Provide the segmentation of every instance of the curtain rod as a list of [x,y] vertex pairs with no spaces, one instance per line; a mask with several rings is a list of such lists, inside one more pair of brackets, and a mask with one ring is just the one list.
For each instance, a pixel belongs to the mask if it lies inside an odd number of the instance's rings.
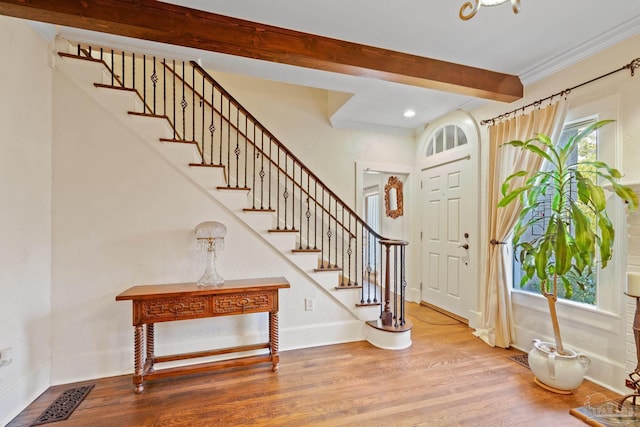
[[630,63],[610,72],[562,91],[538,100],[524,106],[500,115],[490,119],[481,120],[481,125],[489,124],[494,125],[496,121],[498,121],[509,118],[513,113],[514,117],[518,111],[522,111],[524,113],[525,109],[532,107],[539,107],[544,101],[551,100],[557,96],[567,96],[574,90],[603,78],[624,70],[629,69],[632,77],[635,75],[635,70],[640,67],[640,58],[636,58],[630,62]]

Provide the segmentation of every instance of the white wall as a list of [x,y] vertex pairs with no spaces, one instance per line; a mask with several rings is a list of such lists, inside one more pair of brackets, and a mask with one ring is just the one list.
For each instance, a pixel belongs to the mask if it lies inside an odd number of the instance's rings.
[[0,71],[0,327],[0,349],[12,348],[12,364],[0,368],[0,426],[4,424],[49,386],[51,355],[50,251],[51,237],[51,145],[52,137],[51,114],[51,71],[48,65],[47,44],[23,21],[0,16],[0,54],[4,60]]
[[[585,309],[573,304],[559,303],[560,325],[566,345],[591,357],[593,363],[589,376],[593,380],[622,393],[629,392],[624,386],[624,379],[628,373],[625,367],[625,320],[628,302],[624,295],[625,277],[626,247],[622,246],[622,251],[613,255],[620,263],[620,268],[614,272],[615,279],[599,285],[610,287],[615,299],[612,310],[606,311]],[[640,91],[639,76],[631,77],[628,71],[624,71],[577,89],[569,95],[570,108],[587,105],[594,101],[610,97],[618,100],[618,148],[616,165],[625,175],[624,182],[640,182],[640,170],[637,166],[640,159]],[[536,83],[526,87],[526,98],[514,104],[491,103],[474,111],[473,116],[479,121],[493,117],[614,70],[632,61],[638,54],[637,47],[640,43],[640,37],[636,36]],[[514,294],[514,310],[517,338],[516,347],[529,351],[531,337],[551,339],[553,335],[542,297],[535,297],[518,292]],[[488,140],[487,126],[482,126],[483,139]],[[617,236],[624,242],[625,231],[619,229]],[[486,171],[482,171],[483,188],[486,188]],[[483,158],[487,158],[487,144],[483,144]],[[482,209],[486,223],[486,204]]]

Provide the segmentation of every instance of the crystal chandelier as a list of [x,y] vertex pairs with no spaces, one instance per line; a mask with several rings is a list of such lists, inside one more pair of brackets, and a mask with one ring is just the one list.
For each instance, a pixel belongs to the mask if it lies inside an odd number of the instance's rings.
[[477,0],[473,0],[475,4],[470,1],[465,2],[461,7],[459,13],[459,17],[463,20],[468,20],[475,16],[481,6],[494,6],[502,4],[510,1],[513,9],[514,13],[519,13],[520,9],[520,0]]

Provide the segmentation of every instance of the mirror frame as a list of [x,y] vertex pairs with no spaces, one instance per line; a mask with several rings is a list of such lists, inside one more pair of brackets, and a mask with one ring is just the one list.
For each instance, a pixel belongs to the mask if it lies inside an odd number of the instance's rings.
[[[395,176],[390,176],[387,183],[384,188],[385,208],[386,212],[386,216],[395,219],[398,217],[403,215],[403,183]],[[397,205],[397,209],[391,209],[390,202],[390,192],[392,188],[396,190]]]

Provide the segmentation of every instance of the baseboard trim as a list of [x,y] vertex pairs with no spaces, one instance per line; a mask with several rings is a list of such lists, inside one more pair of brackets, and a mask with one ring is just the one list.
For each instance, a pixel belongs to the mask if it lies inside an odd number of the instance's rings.
[[0,414],[2,414],[2,418],[0,418],[0,425],[6,425],[30,404],[50,386],[51,360],[47,361],[6,389],[0,395]]

